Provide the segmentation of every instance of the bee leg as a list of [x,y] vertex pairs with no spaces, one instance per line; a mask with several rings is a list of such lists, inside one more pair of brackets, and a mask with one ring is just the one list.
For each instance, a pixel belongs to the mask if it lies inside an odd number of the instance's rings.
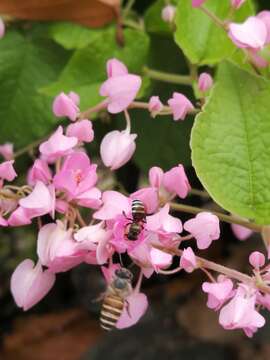
[[129,218],[126,214],[125,211],[122,211],[122,213],[126,219],[131,220],[129,221],[133,222],[133,219]]
[[129,316],[131,319],[130,306],[130,305],[128,301],[126,299],[125,301],[126,305],[126,309]]

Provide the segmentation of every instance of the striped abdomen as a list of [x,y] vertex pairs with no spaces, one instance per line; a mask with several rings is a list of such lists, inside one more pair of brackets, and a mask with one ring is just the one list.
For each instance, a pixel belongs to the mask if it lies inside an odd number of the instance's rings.
[[145,211],[145,207],[142,201],[138,200],[133,200],[132,203],[132,216],[134,221],[140,221],[144,220],[146,216]]
[[100,325],[104,330],[111,331],[115,326],[122,313],[124,306],[124,300],[120,297],[116,295],[108,294],[105,298],[102,306],[100,318]]

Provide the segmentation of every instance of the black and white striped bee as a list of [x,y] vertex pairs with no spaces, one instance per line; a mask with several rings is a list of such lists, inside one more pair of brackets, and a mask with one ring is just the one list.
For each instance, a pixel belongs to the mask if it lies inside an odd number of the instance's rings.
[[126,235],[129,240],[137,240],[140,234],[143,229],[143,225],[146,221],[146,212],[145,207],[142,201],[140,200],[133,200],[132,203],[131,208],[132,218],[128,220],[132,221],[126,225],[129,227]]
[[100,318],[100,325],[104,330],[109,331],[115,328],[116,324],[120,317],[123,311],[126,304],[126,298],[131,294],[132,290],[132,284],[131,286],[133,275],[129,270],[125,268],[121,268],[116,270],[112,283],[109,285],[105,294],[102,306]]

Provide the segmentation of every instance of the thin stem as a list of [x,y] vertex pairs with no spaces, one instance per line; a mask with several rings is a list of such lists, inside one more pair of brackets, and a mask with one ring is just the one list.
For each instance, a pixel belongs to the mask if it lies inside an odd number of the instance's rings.
[[179,272],[184,269],[180,268],[182,267],[178,267],[172,270],[164,270],[160,269],[159,268],[158,273],[165,275],[171,275]]
[[200,269],[205,273],[210,280],[211,282],[215,283],[216,281],[210,272],[206,269],[202,267]]
[[135,0],[128,0],[122,12],[122,15],[124,19],[127,15],[128,15],[132,8],[135,2]]
[[147,67],[144,67],[143,71],[145,75],[149,77],[154,80],[176,84],[191,86],[192,86],[192,79],[190,75],[181,75],[170,73],[168,73],[156,70],[151,69]]
[[226,31],[226,24],[218,17],[211,11],[205,7],[203,6],[200,7],[200,8],[208,17],[212,19],[214,23]]
[[131,19],[128,19],[124,18],[123,21],[123,25],[124,25],[130,28],[141,31],[144,31],[144,23],[140,21],[141,22],[137,22]]
[[204,190],[194,189],[192,188],[191,190],[190,188],[189,195],[193,195],[200,196],[200,197],[209,199],[211,198],[209,194]]
[[143,271],[141,270],[138,278],[136,286],[134,290],[135,292],[139,292],[140,290],[143,278]]
[[262,226],[237,218],[233,216],[224,214],[216,211],[213,211],[209,209],[204,209],[187,205],[170,202],[170,207],[175,210],[181,211],[193,214],[197,214],[201,212],[210,212],[215,215],[221,220],[231,224],[237,224],[243,226],[252,230],[256,232],[261,232],[262,228]]
[[[128,108],[131,109],[143,109],[148,110],[149,106],[150,105],[146,102],[143,102],[135,101],[131,103]],[[171,115],[172,113],[172,111],[170,107],[164,105],[162,110],[161,112],[156,114],[157,116],[164,115]],[[190,111],[189,110],[189,114],[196,114],[202,110],[198,109],[196,109],[196,108]]]
[[108,102],[106,99],[95,106],[90,108],[85,111],[80,113],[79,118],[80,119],[86,119],[90,118],[90,116],[94,113],[96,113],[106,108],[108,103]]
[[44,137],[35,141],[21,149],[14,153],[13,157],[14,159],[19,157],[25,154],[30,152],[41,143],[46,140],[47,140],[48,136]]
[[77,208],[76,210],[76,216],[79,223],[82,227],[86,227],[87,225],[83,218],[82,217],[79,210]]
[[124,112],[126,123],[126,130],[129,134],[131,130],[131,121],[130,116],[127,110],[125,108]]

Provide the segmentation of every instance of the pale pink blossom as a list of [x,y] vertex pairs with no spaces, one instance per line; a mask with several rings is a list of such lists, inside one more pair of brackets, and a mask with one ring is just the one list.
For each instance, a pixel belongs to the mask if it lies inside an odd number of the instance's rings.
[[88,143],[93,141],[94,137],[94,132],[92,126],[92,122],[86,119],[82,120],[81,120],[69,125],[67,128],[66,135],[70,137],[74,137],[78,139],[79,142],[86,142]]
[[120,193],[116,191],[105,191],[102,196],[102,200],[103,204],[101,208],[93,214],[94,219],[105,220],[110,220],[114,219],[117,215],[122,215],[124,211],[125,213],[129,213],[131,209],[131,200],[127,197]]
[[245,0],[231,0],[231,6],[236,9],[238,9],[247,1]]
[[256,50],[260,50],[265,46],[267,39],[267,29],[263,21],[257,17],[251,16],[245,22],[240,24],[234,23],[229,24],[229,35],[230,37],[237,47],[242,48],[248,48]]
[[163,178],[164,174],[163,170],[159,167],[155,167],[157,166],[153,167],[149,170],[148,179],[149,177],[149,182],[152,187],[160,188],[163,182]]
[[18,307],[21,307],[25,311],[29,309],[40,301],[50,291],[54,284],[55,280],[55,275],[47,270],[45,271],[42,270],[42,266],[39,262],[35,267],[33,260],[27,259],[20,263],[17,267],[13,273],[11,279],[11,292],[16,303]]
[[170,5],[165,6],[162,10],[161,15],[162,18],[165,22],[172,23],[175,17],[176,9],[176,7],[172,5],[168,4]]
[[5,24],[2,18],[0,18],[0,38],[3,38],[5,34]]
[[184,223],[184,229],[194,236],[197,242],[197,247],[200,249],[207,249],[211,244],[213,240],[219,239],[220,231],[219,220],[217,216],[212,214],[208,212],[202,212],[197,214],[195,218],[191,219]]
[[169,212],[170,207],[168,203],[166,205],[153,215],[149,216],[147,216],[147,222],[146,226],[147,230],[160,233],[162,234],[181,233],[183,229],[182,226],[181,220],[177,218],[170,215]]
[[258,13],[256,17],[261,20],[262,20],[267,30],[267,36],[265,44],[268,45],[270,42],[270,11],[269,11],[266,10],[259,13]]
[[256,294],[251,292],[249,293],[245,288],[239,287],[235,295],[231,301],[221,309],[219,317],[219,322],[223,328],[228,330],[239,329],[243,329],[245,333],[248,337],[252,337],[257,330],[259,328],[263,327],[265,323],[264,317],[257,311],[255,307],[256,303]]
[[158,189],[154,187],[145,187],[135,192],[130,195],[130,198],[134,200],[141,200],[145,206],[146,213],[153,213],[158,209],[159,205],[159,198]]
[[55,206],[56,211],[62,214],[66,214],[68,212],[69,206],[68,202],[64,200],[60,199],[56,199]]
[[47,162],[41,159],[36,159],[33,165],[28,174],[27,180],[28,184],[32,186],[35,185],[37,181],[40,181],[44,183],[44,184],[48,184],[52,179],[52,174]]
[[114,130],[116,131],[109,132],[103,139],[100,146],[100,154],[104,165],[111,168],[111,170],[115,170],[126,164],[130,160],[134,153],[136,148],[135,140],[137,136],[136,134],[132,134],[127,130],[122,131]]
[[128,70],[126,66],[120,61],[115,58],[111,58],[113,59],[108,60],[106,65],[107,73],[108,78],[120,76],[126,75],[128,74]]
[[89,249],[86,245],[80,246],[81,244],[72,239],[72,229],[66,230],[62,222],[58,220],[57,223],[50,223],[46,225],[41,228],[38,235],[37,250],[38,255],[42,265],[46,266],[54,273],[67,271],[77,265],[84,261],[84,257]]
[[94,209],[98,209],[102,205],[102,201],[101,200],[102,194],[100,190],[98,188],[94,187],[82,193],[78,195],[77,195],[75,199],[77,204],[83,207]]
[[184,269],[186,272],[190,273],[194,271],[197,267],[197,264],[196,257],[191,247],[187,247],[189,248],[184,249],[180,259],[180,267]]
[[53,185],[46,186],[42,181],[37,181],[35,186],[32,192],[26,197],[21,199],[19,202],[20,207],[23,207],[24,213],[29,219],[51,213],[53,213],[55,208],[55,194]]
[[27,210],[19,206],[17,209],[12,212],[8,220],[8,224],[15,227],[18,226],[28,225],[31,224],[31,217],[28,215]]
[[236,238],[243,241],[250,237],[252,235],[253,231],[248,228],[245,227],[237,224],[231,224],[231,228]]
[[78,95],[74,93],[71,93],[67,95],[65,93],[61,92],[58,96],[56,96],[53,102],[53,113],[58,117],[68,117],[70,120],[75,121],[79,113],[79,109],[77,105],[78,97]]
[[8,160],[10,161],[6,161],[0,164],[0,178],[4,180],[11,181],[13,181],[17,175],[15,171],[13,166],[14,162],[14,160]]
[[207,305],[210,309],[219,310],[223,305],[233,294],[233,282],[229,279],[221,275],[219,275],[217,283],[205,282],[202,285],[202,290],[206,293],[208,294],[208,300]]
[[89,158],[86,153],[82,152],[76,152],[67,156],[60,171],[55,175],[53,181],[55,188],[66,192],[69,198],[69,200],[74,199],[83,194],[94,187],[97,181],[97,175],[96,171],[97,165],[91,163]]
[[178,166],[174,167],[168,171],[164,173],[163,180],[163,184],[166,190],[171,193],[176,194],[181,198],[185,198],[188,194],[188,193],[191,188],[183,166],[183,165],[179,164]]
[[116,325],[116,328],[121,329],[127,328],[132,326],[136,324],[145,313],[148,307],[148,301],[146,295],[142,293],[139,293],[135,291],[133,291],[133,293],[126,298],[126,304],[122,313]]
[[53,135],[46,141],[39,146],[39,150],[40,152],[43,156],[46,161],[50,163],[55,162],[57,159],[70,153],[75,146],[77,145],[78,141],[79,140],[75,137],[71,137],[63,135],[63,127],[61,126],[60,125]]
[[132,74],[126,73],[126,69],[124,64],[121,64],[117,59],[111,59],[107,65],[108,79],[101,85],[100,90],[100,95],[107,98],[107,108],[110,113],[118,113],[126,109],[132,102],[136,97],[139,90],[142,82],[140,77]]
[[154,270],[152,262],[150,255],[150,250],[151,252],[152,248],[151,244],[147,241],[142,241],[144,242],[139,242],[139,244],[128,252],[129,256],[133,259],[135,263],[139,264],[140,267],[143,274],[146,278],[150,278],[154,271]]
[[154,248],[153,247],[150,251],[150,257],[152,265],[155,271],[157,272],[160,270],[158,269],[163,269],[169,267],[172,263],[173,257],[172,255],[158,249]]
[[160,100],[158,96],[152,96],[149,101],[148,106],[149,113],[150,111],[153,117],[154,116],[162,110],[164,106]]
[[2,155],[5,160],[10,160],[12,159],[14,154],[13,151],[13,144],[11,143],[6,143],[2,145],[0,145],[0,154]]
[[211,89],[211,88],[213,85],[213,79],[211,75],[205,72],[203,73],[201,73],[198,80],[198,87],[201,92],[206,92]]
[[207,1],[205,0],[192,0],[192,6],[195,7],[199,7]]
[[180,120],[184,120],[188,113],[194,109],[194,107],[187,97],[184,95],[180,93],[176,92],[174,92],[172,98],[168,100],[168,103],[170,107],[173,114],[173,119],[176,121]]
[[261,252],[255,251],[251,253],[249,257],[249,262],[254,268],[258,270],[259,268],[264,266],[265,262],[265,256]]

